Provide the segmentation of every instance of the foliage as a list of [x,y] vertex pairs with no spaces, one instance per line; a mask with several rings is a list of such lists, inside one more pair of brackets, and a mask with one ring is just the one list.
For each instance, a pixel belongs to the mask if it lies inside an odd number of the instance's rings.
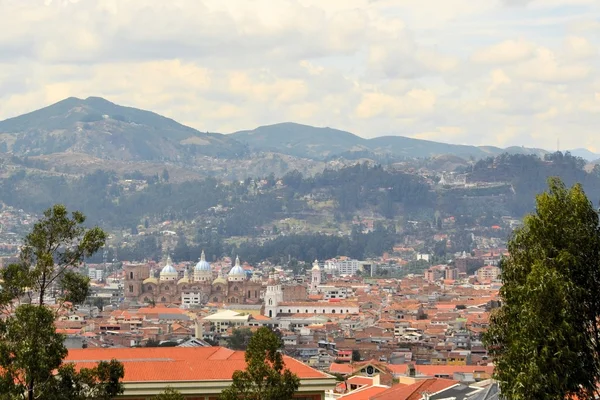
[[231,335],[228,339],[228,347],[234,350],[246,350],[253,335],[252,331],[248,328],[244,327],[245,328],[238,328],[233,330]]
[[353,349],[352,352],[352,361],[357,362],[361,360],[361,355],[359,350],[357,349]]
[[168,386],[165,390],[158,395],[153,397],[154,400],[183,400],[185,399],[183,395],[180,392],[173,388],[169,387]]
[[[106,234],[99,228],[84,229],[85,216],[79,212],[68,213],[64,206],[56,205],[47,210],[25,238],[18,263],[10,265],[0,272],[3,283],[0,293],[0,303],[5,313],[0,323],[0,393],[4,393],[6,398],[36,398],[53,399],[63,390],[71,394],[66,398],[107,399],[123,391],[119,381],[123,376],[123,366],[116,361],[100,363],[97,367],[76,372],[69,364],[62,364],[67,351],[63,343],[64,336],[57,333],[54,323],[56,313],[45,304],[46,295],[57,296],[63,307],[66,301],[83,303],[88,290],[89,279],[79,276],[75,271],[85,257],[91,255],[104,245]],[[57,294],[51,292],[55,284],[61,291]]]
[[285,367],[283,356],[280,350],[282,343],[281,339],[266,326],[258,329],[250,341],[245,356],[247,366],[245,371],[235,371],[233,375],[233,382],[231,386],[223,391],[221,395],[221,400],[237,400],[241,398],[251,400],[290,400],[300,385],[299,378]]
[[514,190],[514,195],[508,198],[508,211],[520,217],[534,208],[533,200],[536,194],[542,192],[545,188],[545,180],[554,176],[559,177],[569,186],[579,182],[585,187],[590,197],[596,200],[600,198],[600,176],[587,173],[583,168],[586,162],[581,158],[572,156],[569,152],[557,152],[546,156],[543,160],[533,155],[514,155],[504,154],[498,157],[481,160],[475,164],[470,179],[474,181],[499,182],[509,182]]
[[561,181],[555,178],[549,181],[549,191],[537,196],[535,213],[526,217],[523,227],[515,231],[508,245],[510,256],[502,263],[502,307],[491,315],[489,331],[484,335],[485,342],[495,361],[495,374],[500,383],[503,395],[511,399],[539,399],[593,398],[600,376],[599,360],[600,340],[598,321],[600,314],[600,297],[597,290],[600,284],[600,229],[598,215],[579,184],[567,189]]

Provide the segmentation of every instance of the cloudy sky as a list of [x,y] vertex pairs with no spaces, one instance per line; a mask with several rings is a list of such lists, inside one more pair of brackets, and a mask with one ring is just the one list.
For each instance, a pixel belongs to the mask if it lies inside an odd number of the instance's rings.
[[600,0],[89,0],[0,0],[0,119],[15,116],[69,97],[101,96],[117,103],[155,111],[198,129],[227,133],[260,125],[288,121],[345,129],[364,137],[403,135],[455,143],[534,146],[555,149],[559,138],[561,148],[583,147],[600,152]]

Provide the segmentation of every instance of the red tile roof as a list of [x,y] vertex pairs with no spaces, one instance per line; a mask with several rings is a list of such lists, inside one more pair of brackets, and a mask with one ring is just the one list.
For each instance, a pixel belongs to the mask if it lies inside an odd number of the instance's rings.
[[434,379],[426,379],[410,385],[397,385],[381,393],[370,398],[370,400],[419,400],[424,392],[435,393],[455,385],[459,383],[457,381],[433,378]]
[[353,391],[338,398],[341,400],[367,400],[371,399],[375,396],[389,389],[389,386],[384,386],[379,385],[375,386],[371,386]]
[[350,374],[355,370],[351,364],[346,364],[332,363],[330,366],[329,370],[331,373]]
[[[235,351],[220,347],[194,348],[184,348],[172,347],[170,348],[118,348],[70,349],[66,361],[75,363],[77,367],[92,367],[101,360],[117,359],[124,364],[125,370],[124,382],[148,382],[181,381],[216,380],[230,380],[234,371],[245,369],[244,351]],[[310,367],[292,358],[284,356],[286,366],[301,379],[328,378],[329,376]]]

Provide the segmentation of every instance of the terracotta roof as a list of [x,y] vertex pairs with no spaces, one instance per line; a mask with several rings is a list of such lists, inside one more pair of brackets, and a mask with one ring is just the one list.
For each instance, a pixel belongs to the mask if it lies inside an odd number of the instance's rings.
[[381,393],[370,398],[370,400],[419,400],[424,392],[432,394],[458,384],[458,381],[434,378],[432,379],[426,379],[410,385],[397,385]]
[[332,363],[330,366],[329,370],[331,373],[350,374],[352,373],[354,369],[352,365],[350,364],[346,364]]
[[186,314],[189,312],[187,311],[179,308],[157,307],[143,307],[138,310],[138,314]]
[[382,393],[389,389],[389,386],[378,385],[376,386],[371,386],[363,388],[358,389],[340,397],[338,399],[349,400],[367,400],[371,399],[378,394]]
[[[443,375],[450,375],[456,372],[470,373],[477,372],[493,373],[494,367],[492,366],[470,365],[415,365],[415,367],[417,374],[428,376]],[[408,364],[389,364],[386,366],[396,374],[405,374],[407,371]]]
[[[192,348],[180,348],[176,347],[164,348],[118,348],[70,349],[66,361],[75,363],[78,368],[95,366],[98,361],[116,359],[124,364],[125,371],[124,382],[156,382],[212,380],[230,380],[234,371],[245,369],[244,351],[235,351],[220,347]],[[284,356],[286,367],[301,379],[320,378],[328,378],[329,376],[310,367],[292,358]]]
[[349,384],[362,385],[373,385],[373,379],[368,377],[360,376],[353,376],[349,378],[348,377],[347,381]]

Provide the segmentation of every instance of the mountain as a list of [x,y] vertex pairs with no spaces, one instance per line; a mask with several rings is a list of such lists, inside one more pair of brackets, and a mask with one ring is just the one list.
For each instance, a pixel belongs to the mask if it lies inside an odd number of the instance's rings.
[[600,154],[597,154],[590,151],[584,148],[580,148],[576,149],[570,150],[571,155],[583,158],[584,160],[592,162],[600,158]]
[[389,155],[401,158],[425,158],[447,154],[467,158],[482,158],[508,152],[512,154],[534,154],[542,156],[548,152],[543,150],[518,147],[513,147],[505,149],[489,146],[456,145],[400,136],[386,136],[369,139],[362,138],[349,132],[328,128],[320,128],[288,122],[260,127],[253,130],[239,131],[229,135],[256,151],[272,151],[312,159],[322,159],[343,156],[347,158],[353,153],[364,153],[378,155]]
[[118,105],[98,97],[90,97],[83,99],[71,97],[39,110],[0,122],[0,151],[9,152],[19,156],[31,156],[61,153],[81,153],[100,158],[127,161],[187,161],[199,156],[235,157],[246,153],[246,148],[229,136],[213,133],[203,133],[170,119],[151,112]]
[[348,132],[330,128],[321,128],[294,123],[281,123],[273,125],[262,126],[252,130],[240,131],[229,135],[241,142],[249,145],[253,148],[262,151],[273,151],[305,158],[326,158],[334,154],[355,151],[368,150],[367,140]]

